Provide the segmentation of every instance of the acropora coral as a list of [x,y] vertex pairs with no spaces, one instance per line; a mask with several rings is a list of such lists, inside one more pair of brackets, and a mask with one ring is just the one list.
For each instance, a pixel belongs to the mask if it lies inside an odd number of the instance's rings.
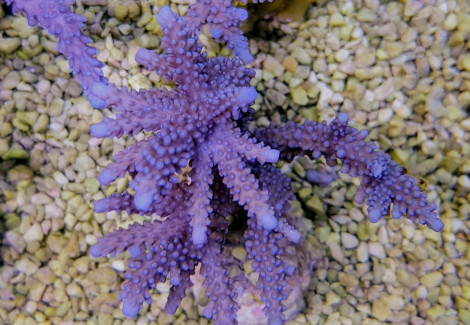
[[[402,168],[373,144],[365,142],[367,131],[359,131],[348,125],[348,115],[341,112],[333,122],[273,125],[249,133],[246,122],[252,112],[251,106],[259,94],[250,83],[255,72],[244,65],[253,59],[246,39],[239,28],[248,15],[245,9],[235,7],[230,0],[206,0],[193,3],[185,17],[180,17],[167,6],[159,9],[157,17],[164,34],[161,45],[164,54],[145,49],[137,51],[136,60],[146,69],[153,70],[176,85],[173,89],[132,90],[111,85],[101,71],[103,64],[94,58],[98,51],[89,45],[92,40],[81,32],[86,19],[72,12],[73,0],[9,0],[15,12],[24,11],[33,27],[37,24],[59,38],[58,50],[65,54],[89,101],[95,108],[114,107],[116,119],[108,118],[90,128],[94,137],[117,137],[147,131],[147,138],[121,151],[98,177],[103,187],[128,174],[133,178],[129,185],[132,191],[112,195],[95,203],[96,212],[121,211],[149,216],[157,213],[162,219],[131,225],[126,229],[119,229],[100,239],[90,251],[93,256],[112,256],[128,251],[130,256],[121,296],[124,314],[130,317],[137,316],[144,302],[152,304],[150,292],[158,282],[170,281],[171,290],[165,310],[173,314],[192,283],[190,278],[199,264],[209,299],[203,315],[214,319],[217,324],[231,324],[237,322],[238,294],[254,287],[230,253],[233,225],[239,224],[243,234],[242,240],[259,278],[256,283],[270,324],[284,324],[285,301],[294,289],[300,287],[303,274],[312,270],[312,259],[303,248],[303,239],[298,220],[290,211],[290,202],[294,197],[290,190],[290,181],[274,164],[280,159],[290,160],[299,155],[307,155],[315,160],[323,156],[331,167],[342,162],[341,171],[361,179],[356,198],[359,203],[367,199],[370,222],[375,222],[391,213],[395,219],[404,215],[423,224],[436,231],[442,230],[443,224],[437,214],[435,205],[428,202],[416,179],[405,174]],[[234,53],[234,57],[208,57],[198,39],[201,28],[206,24],[216,41],[227,43]],[[232,267],[238,267],[239,272],[232,272]]]

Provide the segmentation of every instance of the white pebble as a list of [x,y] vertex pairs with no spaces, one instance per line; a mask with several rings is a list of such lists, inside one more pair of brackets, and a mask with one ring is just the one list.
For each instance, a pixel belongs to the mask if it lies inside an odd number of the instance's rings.
[[393,111],[390,107],[386,107],[379,110],[378,115],[378,121],[380,124],[384,124],[390,121],[393,115]]
[[378,258],[385,258],[386,256],[386,254],[383,246],[380,244],[376,242],[371,242],[373,243],[369,243],[369,253],[373,256],[377,257]]
[[335,60],[340,63],[345,61],[349,56],[349,51],[345,49],[342,49],[337,52],[336,52],[335,56]]
[[352,234],[348,233],[342,233],[341,236],[342,243],[345,248],[348,249],[353,249],[355,248],[359,245],[359,241],[357,237]]
[[126,268],[125,264],[123,260],[115,260],[117,261],[113,261],[111,265],[112,269],[113,269],[118,272],[123,272],[127,269]]

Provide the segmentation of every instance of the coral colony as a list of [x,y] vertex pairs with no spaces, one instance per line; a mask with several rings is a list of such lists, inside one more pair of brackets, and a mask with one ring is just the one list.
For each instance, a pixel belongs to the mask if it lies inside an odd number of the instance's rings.
[[[244,66],[253,60],[248,48],[248,43],[239,28],[247,16],[247,10],[234,7],[231,0],[203,0],[192,5],[185,17],[180,17],[167,6],[159,9],[157,18],[165,35],[161,47],[165,55],[141,48],[135,59],[148,70],[152,70],[177,84],[174,89],[131,90],[110,84],[101,71],[102,64],[95,59],[96,49],[87,45],[93,41],[81,32],[85,18],[72,12],[73,0],[7,0],[13,7],[14,12],[25,11],[31,25],[39,25],[59,38],[58,49],[67,57],[91,104],[98,109],[113,106],[118,116],[90,127],[94,137],[115,137],[136,134],[144,130],[150,134],[146,139],[118,153],[111,164],[99,175],[99,181],[105,186],[128,173],[133,179],[130,185],[134,193],[115,194],[94,203],[96,212],[123,211],[145,215],[158,214],[162,219],[131,225],[126,229],[119,229],[99,240],[91,249],[92,256],[113,256],[129,251],[127,278],[121,294],[124,315],[134,318],[145,303],[152,304],[151,291],[159,283],[169,279],[171,291],[164,311],[175,313],[188,288],[193,285],[190,278],[199,264],[209,300],[203,315],[220,324],[236,324],[239,298],[243,290],[255,290],[262,299],[265,314],[271,324],[285,324],[285,301],[290,294],[302,286],[302,273],[311,271],[312,263],[302,246],[303,236],[288,202],[295,198],[290,191],[289,179],[273,165],[280,159],[289,160],[299,155],[306,155],[314,159],[324,156],[331,167],[341,162],[341,172],[361,178],[361,185],[355,198],[359,204],[367,199],[369,221],[375,222],[390,214],[395,219],[404,215],[436,231],[444,229],[434,204],[430,204],[415,178],[405,175],[403,169],[373,144],[364,141],[368,133],[348,126],[348,115],[342,112],[331,124],[311,122],[274,125],[250,133],[246,127],[257,92],[250,84],[255,70]],[[198,40],[199,31],[207,24],[213,37],[233,49],[234,57],[208,57]],[[245,248],[259,278],[253,285],[230,253],[237,239]],[[236,230],[243,235],[232,236]]]

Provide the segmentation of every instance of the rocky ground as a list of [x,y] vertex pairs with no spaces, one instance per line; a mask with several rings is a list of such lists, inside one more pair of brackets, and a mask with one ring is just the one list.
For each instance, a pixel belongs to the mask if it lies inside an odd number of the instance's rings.
[[[437,0],[379,1],[321,0],[308,9],[305,22],[288,22],[275,16],[274,20],[258,22],[254,32],[248,33],[251,49],[255,56],[256,86],[261,95],[256,102],[256,124],[265,125],[271,121],[331,120],[338,112],[349,112],[354,126],[371,130],[370,141],[376,141],[413,175],[420,178],[432,201],[438,202],[445,229],[440,234],[405,220],[383,220],[376,224],[367,222],[365,207],[352,203],[358,180],[342,175],[325,187],[308,181],[316,169],[323,167],[303,157],[291,164],[281,164],[283,171],[292,176],[300,213],[310,220],[305,222],[309,244],[318,249],[322,257],[313,273],[302,314],[288,324],[470,324],[470,252],[469,248],[470,180],[470,6],[467,0]],[[66,59],[56,51],[56,40],[37,28],[31,30],[22,14],[13,18],[4,5],[0,12],[0,213],[2,238],[0,276],[0,324],[116,324],[207,324],[200,311],[204,301],[198,289],[186,298],[175,316],[161,312],[169,289],[167,285],[159,285],[153,306],[136,320],[126,319],[120,311],[118,293],[125,266],[123,256],[112,259],[92,259],[87,251],[101,235],[140,217],[93,213],[93,201],[127,187],[129,179],[122,179],[107,188],[101,188],[96,176],[114,154],[141,136],[118,139],[93,139],[89,133],[90,125],[101,121],[112,110],[94,111],[81,93],[81,85],[71,76]],[[88,32],[94,37],[100,60],[106,62],[105,73],[113,83],[138,88],[164,84],[156,74],[143,71],[134,59],[138,47],[157,48],[161,38],[151,3],[136,4],[125,0],[81,0],[75,10],[88,18]],[[227,52],[202,35],[209,52]],[[172,7],[183,15],[187,8],[186,0],[173,2]],[[233,250],[242,260],[246,251]],[[165,0],[151,2],[163,5]]]

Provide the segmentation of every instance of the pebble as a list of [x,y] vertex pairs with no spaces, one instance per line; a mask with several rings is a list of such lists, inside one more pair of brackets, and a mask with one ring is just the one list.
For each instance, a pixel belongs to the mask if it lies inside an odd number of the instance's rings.
[[81,273],[85,273],[89,270],[90,262],[90,257],[88,256],[82,256],[73,261],[73,266]]
[[386,80],[372,92],[374,93],[375,100],[380,101],[382,101],[393,94],[395,90],[395,86],[393,78],[390,78]]
[[38,265],[25,256],[23,256],[15,265],[16,270],[28,276],[29,276],[35,273],[39,269]]
[[445,314],[446,311],[444,307],[440,305],[436,305],[428,309],[426,313],[429,319],[434,322],[441,316]]
[[356,288],[359,284],[359,280],[356,274],[352,273],[340,273],[339,278],[340,283],[347,287]]
[[97,178],[87,178],[84,183],[86,192],[89,193],[93,194],[97,192],[100,188],[101,185]]
[[357,237],[352,234],[346,233],[342,232],[344,233],[341,233],[341,238],[343,246],[347,249],[353,249],[359,246],[359,241]]
[[301,47],[298,47],[294,48],[291,55],[301,64],[306,65],[310,65],[312,61],[312,59],[305,49]]
[[411,114],[411,109],[406,105],[400,101],[396,99],[392,102],[392,108],[394,112],[399,118],[404,119],[408,118]]
[[19,111],[18,113],[17,111],[16,117],[19,121],[24,123],[30,126],[33,126],[36,122],[38,118],[39,114],[38,112],[34,111]]
[[450,31],[454,30],[458,25],[458,21],[457,16],[455,13],[451,13],[447,15],[444,21],[443,27],[447,30]]
[[330,101],[334,93],[332,90],[327,87],[324,87],[321,91],[317,106],[318,106],[319,109],[326,109],[329,107]]
[[470,324],[470,309],[469,309],[462,308],[458,310],[458,316],[460,321],[464,324]]
[[366,68],[372,66],[376,61],[376,54],[375,50],[370,48],[364,47],[360,47],[355,51],[354,62],[356,67],[361,68]]
[[[283,61],[282,64],[282,65],[286,70],[295,74],[297,71],[298,67],[298,63],[296,59],[292,56],[286,56]],[[272,89],[268,89],[268,91],[270,90]]]
[[48,109],[48,115],[54,117],[61,115],[63,111],[65,102],[63,99],[59,98],[54,98],[56,99],[53,99]]
[[232,256],[241,261],[243,261],[246,259],[247,253],[246,249],[243,247],[234,247],[236,248],[232,249]]
[[9,54],[13,52],[18,49],[21,43],[21,42],[20,38],[14,37],[8,38],[10,37],[6,37],[5,39],[4,37],[0,43],[0,53]]
[[385,45],[385,52],[386,52],[388,57],[391,58],[397,58],[405,49],[405,44],[402,42],[397,42],[387,42]]
[[278,91],[273,89],[268,89],[266,92],[266,98],[271,102],[277,106],[282,106],[286,103],[287,99],[287,97]]
[[359,261],[363,263],[367,262],[369,259],[369,247],[367,243],[363,242],[362,242],[357,246],[356,256],[358,260]]
[[336,260],[341,263],[343,262],[344,258],[344,253],[340,246],[336,243],[334,242],[330,242],[329,241],[328,246],[330,249],[331,256]]
[[115,284],[117,281],[117,275],[115,271],[111,268],[109,267],[101,267],[90,271],[86,274],[86,278],[93,283],[96,283],[110,285]]
[[34,275],[35,279],[46,285],[52,284],[56,279],[56,276],[49,266],[43,266],[45,267],[41,267]]
[[7,178],[9,182],[15,183],[20,181],[27,180],[32,178],[34,173],[33,172],[30,168],[24,165],[19,165],[9,170],[7,174]]
[[20,254],[24,251],[26,247],[26,243],[24,239],[21,235],[16,232],[12,231],[9,231],[5,233],[5,239],[7,244],[14,248],[16,252]]
[[131,25],[127,24],[121,24],[120,26],[119,24],[119,28],[118,26],[120,32],[124,35],[128,35],[132,32],[133,28]]
[[83,172],[94,169],[96,165],[95,161],[90,157],[86,154],[82,154],[77,157],[77,158],[74,164],[74,168],[76,171]]
[[470,54],[464,54],[460,56],[459,61],[461,62],[462,68],[468,72],[470,72]]
[[344,17],[341,13],[337,12],[330,16],[329,22],[329,26],[332,27],[341,27],[346,25],[346,21]]
[[458,177],[458,183],[462,188],[466,190],[470,190],[470,177],[467,175],[462,175]]
[[268,54],[263,62],[263,69],[266,71],[271,72],[274,76],[279,77],[284,73],[285,69],[280,62],[276,60],[273,56],[269,55]]
[[37,223],[35,223],[28,229],[24,235],[24,238],[27,243],[29,243],[35,241],[42,241],[42,240],[44,237],[41,226]]
[[63,209],[62,209],[54,203],[50,203],[45,206],[45,213],[51,218],[63,218],[64,214],[64,213]]
[[341,297],[332,291],[329,291],[326,295],[326,299],[325,303],[328,305],[335,305],[340,303],[341,301]]
[[349,51],[345,49],[342,49],[335,53],[335,60],[340,63],[344,62],[349,56]]
[[391,107],[386,107],[379,110],[378,113],[377,119],[380,124],[385,124],[389,122],[392,118],[394,113]]
[[302,78],[292,77],[289,81],[289,87],[292,89],[296,88],[302,85],[304,80]]
[[33,301],[40,302],[46,288],[46,286],[44,283],[38,282],[34,282],[34,284],[30,287],[29,291],[29,295]]
[[444,277],[441,272],[437,271],[436,271],[425,275],[424,276],[420,278],[420,282],[427,288],[431,288],[439,286],[442,282]]
[[36,121],[36,122],[33,127],[33,131],[37,133],[40,133],[46,131],[49,127],[49,116],[44,114],[40,114]]
[[292,101],[296,104],[301,105],[306,105],[308,102],[307,92],[302,87],[298,87],[291,90]]
[[21,76],[20,76],[19,72],[15,71],[11,71],[4,77],[1,83],[2,87],[5,89],[13,89],[16,87],[17,87],[21,80]]
[[356,16],[356,19],[361,22],[366,23],[370,23],[376,21],[377,17],[377,16],[374,11],[370,10],[369,8],[363,7],[361,8],[360,8]]
[[118,272],[124,272],[126,270],[126,266],[124,262],[125,261],[119,260],[115,260],[117,261],[113,261],[111,265],[112,269]]
[[84,297],[84,293],[82,289],[76,282],[71,282],[67,287],[66,291],[68,296],[73,297],[79,298],[83,298]]
[[392,315],[392,312],[389,306],[379,299],[372,302],[372,316],[376,318],[378,320],[384,322],[388,320],[389,320]]
[[421,145],[421,148],[424,154],[431,156],[436,154],[439,150],[438,146],[437,145],[434,141],[429,140],[425,140]]
[[386,255],[384,247],[380,244],[376,242],[373,242],[369,243],[369,254],[373,256],[382,259],[386,257]]
[[323,72],[327,70],[327,64],[325,60],[326,59],[321,58],[317,58],[319,59],[315,59],[313,63],[313,71],[318,73]]

